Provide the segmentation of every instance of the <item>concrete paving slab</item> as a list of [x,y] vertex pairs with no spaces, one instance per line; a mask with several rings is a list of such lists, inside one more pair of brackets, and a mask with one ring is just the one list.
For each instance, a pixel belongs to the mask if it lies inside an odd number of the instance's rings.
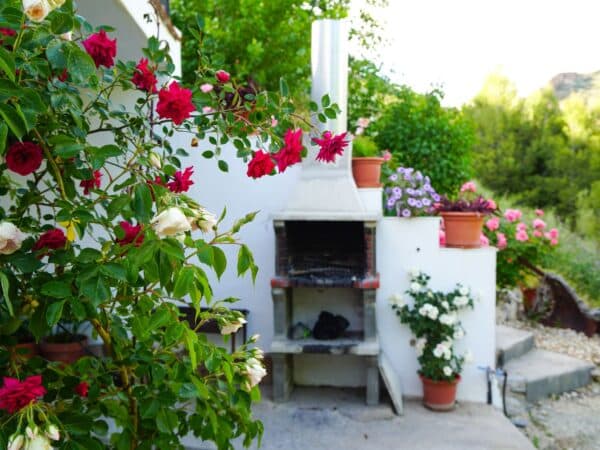
[[531,332],[502,325],[496,325],[496,353],[498,366],[502,367],[509,361],[520,357],[534,348],[534,336]]
[[588,362],[557,353],[538,349],[534,349],[522,357],[509,361],[504,367],[508,374],[510,388],[517,392],[525,392],[527,401],[534,402],[552,394],[558,394],[576,389],[587,385],[591,379],[591,371],[595,366]]
[[[462,403],[451,413],[434,413],[424,408],[418,400],[404,401],[404,416],[398,417],[393,413],[391,404],[385,403],[370,408],[364,404],[364,393],[359,390],[297,387],[288,403],[272,403],[266,391],[263,401],[254,408],[255,416],[263,421],[266,430],[260,450],[399,450],[404,449],[437,450],[533,450],[534,446],[498,411],[485,404]],[[187,449],[208,449],[212,448],[188,442]],[[234,448],[243,449],[241,443]],[[260,448],[253,445],[253,450]]]

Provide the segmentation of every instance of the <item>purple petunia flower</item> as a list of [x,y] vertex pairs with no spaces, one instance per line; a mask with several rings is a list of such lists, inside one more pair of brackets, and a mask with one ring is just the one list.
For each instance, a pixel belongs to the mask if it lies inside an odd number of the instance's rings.
[[405,217],[410,217],[411,215],[411,214],[410,210],[406,209],[405,208],[402,212],[402,216]]
[[394,182],[397,181],[398,177],[396,174],[393,174],[389,176],[389,180]]
[[394,187],[392,190],[395,196],[397,196],[399,199],[402,195],[402,190],[398,187]]
[[420,200],[416,200],[414,206],[418,208],[422,208],[423,207],[423,203]]
[[405,170],[403,167],[399,167],[398,169],[397,167],[397,172],[403,174]]
[[393,198],[389,198],[387,202],[387,205],[389,209],[393,208],[396,202],[396,199],[392,197]]
[[415,190],[411,188],[406,188],[406,193],[410,195],[415,195]]
[[423,198],[422,200],[422,204],[425,206],[430,206],[432,201],[427,198]]
[[433,193],[432,196],[432,197],[435,202],[439,202],[441,198],[437,193]]
[[419,171],[418,170],[415,174],[415,178],[419,181],[421,181],[423,178],[423,176],[421,172]]
[[411,198],[408,198],[407,202],[409,206],[414,207],[415,205],[416,200],[414,198],[410,197]]

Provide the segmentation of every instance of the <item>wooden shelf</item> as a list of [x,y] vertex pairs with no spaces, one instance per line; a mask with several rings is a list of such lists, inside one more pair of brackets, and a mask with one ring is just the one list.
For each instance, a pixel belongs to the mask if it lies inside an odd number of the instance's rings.
[[343,355],[347,354],[361,356],[375,356],[379,354],[379,343],[377,339],[364,340],[357,337],[350,337],[331,340],[319,340],[314,338],[295,340],[275,337],[272,342],[271,349],[271,353],[290,354],[322,354]]

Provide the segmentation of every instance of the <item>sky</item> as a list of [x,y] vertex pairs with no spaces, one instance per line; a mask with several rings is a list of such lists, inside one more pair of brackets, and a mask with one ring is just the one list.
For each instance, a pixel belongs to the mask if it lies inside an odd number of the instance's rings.
[[[408,85],[420,92],[442,85],[445,95],[445,105],[458,106],[468,101],[480,90],[487,75],[492,72],[500,72],[515,82],[520,94],[525,96],[545,85],[555,75],[562,72],[592,72],[600,69],[600,0],[390,0],[386,10],[374,11],[383,27],[383,37],[388,43],[378,49],[384,72],[394,81]],[[354,0],[354,9],[365,0]]]

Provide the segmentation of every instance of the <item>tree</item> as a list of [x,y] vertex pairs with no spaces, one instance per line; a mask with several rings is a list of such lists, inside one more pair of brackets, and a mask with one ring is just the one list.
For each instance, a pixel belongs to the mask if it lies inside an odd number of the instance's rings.
[[398,163],[406,167],[413,167],[431,178],[433,187],[440,193],[451,194],[457,192],[460,185],[471,176],[471,149],[473,141],[473,130],[470,123],[459,110],[452,108],[444,108],[441,104],[442,92],[437,90],[424,94],[417,93],[406,86],[399,89],[396,99],[384,108],[380,116],[372,126],[370,132],[381,149],[389,149]]

